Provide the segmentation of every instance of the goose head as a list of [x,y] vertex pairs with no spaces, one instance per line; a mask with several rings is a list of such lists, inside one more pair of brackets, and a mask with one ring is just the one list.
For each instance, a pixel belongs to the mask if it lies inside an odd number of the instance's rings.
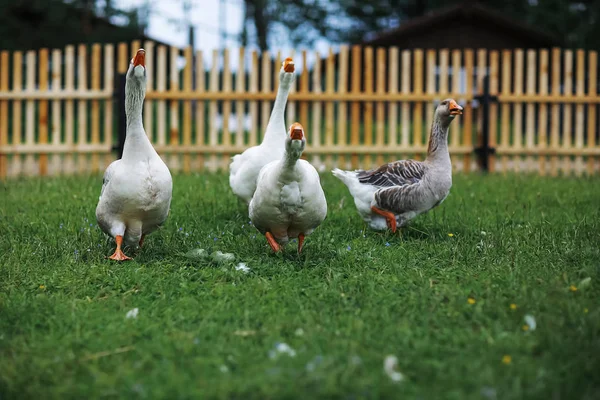
[[282,87],[289,90],[292,84],[295,80],[295,65],[293,59],[289,57],[283,61],[280,71],[279,76],[279,80],[282,85]]
[[131,60],[128,71],[126,76],[128,81],[135,81],[141,83],[145,83],[146,79],[145,54],[145,49],[139,49]]
[[300,123],[296,122],[290,126],[286,140],[286,148],[287,152],[295,155],[300,156],[304,150],[306,145],[306,139],[303,127]]
[[453,119],[458,115],[461,115],[463,111],[463,107],[462,107],[453,99],[449,98],[442,101],[438,106],[436,110],[436,118],[438,118],[443,126],[448,126]]

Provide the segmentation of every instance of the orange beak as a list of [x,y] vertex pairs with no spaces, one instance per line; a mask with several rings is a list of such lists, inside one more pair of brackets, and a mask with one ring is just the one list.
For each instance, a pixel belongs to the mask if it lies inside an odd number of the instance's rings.
[[463,108],[459,105],[454,100],[450,100],[449,107],[450,115],[462,115]]
[[140,65],[144,67],[145,67],[145,50],[143,49],[139,49],[136,54],[133,60],[133,65],[136,66]]
[[302,140],[304,137],[304,133],[303,128],[301,124],[297,122],[296,122],[290,126],[290,136],[292,140]]
[[285,59],[283,63],[283,68],[285,72],[289,73],[293,73],[295,70],[295,66],[293,61],[292,58],[289,57]]

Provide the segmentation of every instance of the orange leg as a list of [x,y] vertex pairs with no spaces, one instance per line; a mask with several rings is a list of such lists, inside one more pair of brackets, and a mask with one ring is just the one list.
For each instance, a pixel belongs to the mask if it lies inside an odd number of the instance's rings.
[[302,250],[304,242],[305,236],[303,233],[300,233],[298,236],[298,254],[300,254]]
[[141,248],[142,246],[146,235],[144,234],[142,234],[142,235],[139,242],[139,247]]
[[117,247],[114,253],[114,254],[107,258],[118,261],[130,260],[131,258],[127,256],[122,252],[121,247],[123,239],[122,235],[117,235],[115,239]]
[[386,219],[388,227],[392,230],[393,233],[395,233],[397,229],[396,219],[394,214],[388,211],[385,211],[374,206],[372,206],[371,209],[373,212],[382,216]]
[[273,236],[270,232],[266,232],[266,234],[265,235],[268,242],[268,243],[274,252],[277,252],[281,250],[281,248],[279,244],[278,244]]

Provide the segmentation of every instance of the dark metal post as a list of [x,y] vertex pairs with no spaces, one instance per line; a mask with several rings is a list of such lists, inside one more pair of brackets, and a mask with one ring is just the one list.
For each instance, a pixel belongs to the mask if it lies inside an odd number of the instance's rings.
[[[478,157],[479,163],[483,171],[488,172],[489,170],[489,161],[490,155],[495,153],[495,148],[490,147],[489,142],[489,128],[490,124],[489,117],[489,110],[491,102],[497,102],[498,98],[490,94],[489,81],[489,76],[485,76],[483,80],[483,90],[481,95],[475,97],[479,102],[482,114],[481,139],[481,145],[474,150]],[[492,123],[496,123],[496,121],[492,121]]]
[[115,89],[114,93],[116,94],[116,102],[118,109],[118,123],[117,127],[118,139],[117,144],[113,147],[113,151],[117,151],[117,157],[118,159],[122,158],[123,150],[125,141],[126,133],[126,125],[125,102],[125,92],[126,74],[118,74],[115,80],[116,84],[118,85]]

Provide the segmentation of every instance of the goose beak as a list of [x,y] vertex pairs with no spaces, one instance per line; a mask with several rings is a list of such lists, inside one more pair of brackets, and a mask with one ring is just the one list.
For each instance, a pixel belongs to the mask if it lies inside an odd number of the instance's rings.
[[295,70],[295,65],[292,59],[292,58],[289,57],[285,59],[283,63],[283,68],[285,72],[289,73],[293,73]]
[[455,102],[457,101],[451,100],[449,104],[449,107],[450,115],[462,115],[463,107],[462,107]]
[[296,122],[290,126],[290,136],[292,140],[303,140],[304,136],[304,133],[303,128],[301,124],[297,122]]
[[139,49],[136,54],[133,60],[133,64],[135,68],[136,67],[139,65],[140,65],[145,68],[145,50],[143,49]]

